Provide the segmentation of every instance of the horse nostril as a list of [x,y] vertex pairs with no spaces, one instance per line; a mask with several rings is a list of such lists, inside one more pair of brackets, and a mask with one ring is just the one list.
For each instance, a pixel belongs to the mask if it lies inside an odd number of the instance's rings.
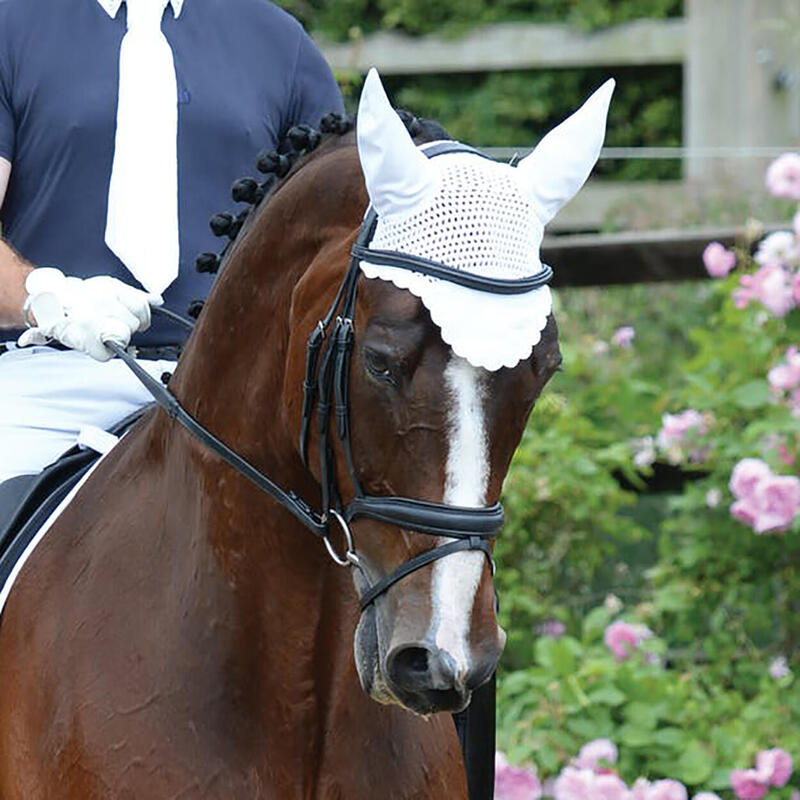
[[421,647],[405,647],[396,654],[394,661],[394,667],[397,672],[413,677],[415,676],[422,677],[428,672],[429,656],[428,650]]
[[424,645],[416,644],[397,648],[388,655],[387,664],[389,677],[395,684],[408,691],[449,690],[456,688],[455,665],[451,656],[444,651]]

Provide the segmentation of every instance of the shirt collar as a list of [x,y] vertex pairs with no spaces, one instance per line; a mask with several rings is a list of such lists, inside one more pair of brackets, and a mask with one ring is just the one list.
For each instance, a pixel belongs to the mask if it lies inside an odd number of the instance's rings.
[[[115,18],[123,1],[125,0],[96,0],[111,18]],[[175,19],[180,16],[185,0],[168,0],[172,7],[173,12]]]

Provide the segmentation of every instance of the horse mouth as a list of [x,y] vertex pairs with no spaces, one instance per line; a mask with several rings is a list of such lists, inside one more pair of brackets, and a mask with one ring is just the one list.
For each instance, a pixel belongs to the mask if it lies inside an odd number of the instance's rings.
[[424,716],[442,712],[457,713],[462,711],[469,705],[472,693],[468,691],[463,691],[456,689],[432,689],[413,693],[401,692],[395,689],[394,693],[398,703],[403,707],[417,714]]

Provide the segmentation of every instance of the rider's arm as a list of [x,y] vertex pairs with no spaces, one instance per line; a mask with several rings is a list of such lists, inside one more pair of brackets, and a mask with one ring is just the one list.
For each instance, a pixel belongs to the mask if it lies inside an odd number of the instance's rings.
[[[22,307],[26,294],[24,283],[27,275],[33,267],[28,263],[0,238],[0,328],[19,328],[24,327],[24,321],[22,317]],[[11,171],[11,165],[6,159],[0,158],[0,211],[2,207]]]

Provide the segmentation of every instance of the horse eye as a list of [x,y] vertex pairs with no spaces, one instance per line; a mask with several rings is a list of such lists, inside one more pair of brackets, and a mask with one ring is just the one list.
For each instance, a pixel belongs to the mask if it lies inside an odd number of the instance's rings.
[[365,356],[365,363],[368,373],[374,378],[385,383],[396,384],[395,376],[392,366],[385,355],[371,351],[366,351]]

